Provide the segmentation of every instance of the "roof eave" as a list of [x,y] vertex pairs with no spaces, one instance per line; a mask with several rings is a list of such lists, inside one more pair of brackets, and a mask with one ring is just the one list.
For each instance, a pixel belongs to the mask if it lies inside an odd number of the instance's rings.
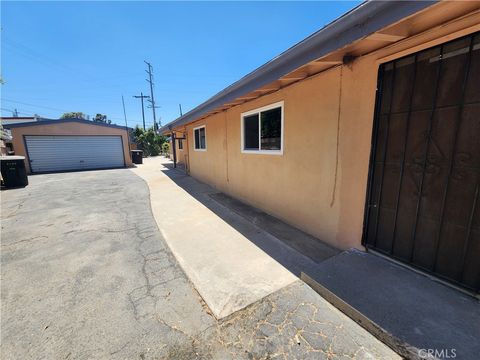
[[418,12],[438,2],[439,1],[370,1],[363,3],[281,54],[218,93],[189,112],[159,129],[159,133],[165,133],[175,128],[197,120],[202,116],[222,105],[231,102],[240,96],[245,95],[280,78],[292,71],[306,64],[358,40],[402,19]]

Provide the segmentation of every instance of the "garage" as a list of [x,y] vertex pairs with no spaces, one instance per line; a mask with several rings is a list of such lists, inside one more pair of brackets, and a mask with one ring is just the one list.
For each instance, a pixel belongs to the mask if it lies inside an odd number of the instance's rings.
[[57,120],[41,120],[33,122],[8,125],[12,133],[12,142],[15,155],[25,156],[27,172],[33,174],[52,172],[102,169],[123,167],[132,165],[129,150],[128,132],[125,127],[80,119],[61,119]]
[[480,34],[476,33],[381,65],[379,69],[378,90],[375,114],[364,232],[364,244],[369,248],[441,278],[476,293],[480,292],[480,212],[479,205],[480,149]]
[[63,171],[116,168],[125,166],[121,136],[25,136],[25,141],[30,163],[32,173]]

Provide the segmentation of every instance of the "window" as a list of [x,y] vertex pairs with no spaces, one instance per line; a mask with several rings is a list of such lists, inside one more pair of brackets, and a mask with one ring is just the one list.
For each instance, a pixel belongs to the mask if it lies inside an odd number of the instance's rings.
[[183,139],[178,139],[178,148],[179,150],[183,150]]
[[283,154],[283,101],[268,106],[241,114],[242,148],[242,152],[247,153]]
[[199,151],[206,151],[206,130],[205,126],[201,126],[201,127],[194,128],[194,150]]

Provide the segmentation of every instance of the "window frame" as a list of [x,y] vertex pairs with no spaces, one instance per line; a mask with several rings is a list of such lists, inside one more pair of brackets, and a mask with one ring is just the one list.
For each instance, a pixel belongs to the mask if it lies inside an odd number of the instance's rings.
[[178,150],[183,150],[183,139],[178,139]]
[[[247,111],[240,114],[241,140],[240,148],[241,153],[250,154],[278,155],[283,155],[284,149],[284,101],[280,101],[275,103],[274,103],[258,108]],[[280,145],[280,149],[278,150],[261,149],[261,118],[260,113],[266,111],[271,110],[277,108],[281,108],[281,130]],[[259,150],[245,149],[244,124],[244,118],[258,113],[259,139]]]
[[[207,151],[207,136],[206,125],[202,125],[193,128],[193,140],[194,138],[193,145],[194,145],[193,148],[194,151]],[[195,131],[200,129],[203,128],[205,129],[205,148],[197,148],[197,142],[195,134]]]

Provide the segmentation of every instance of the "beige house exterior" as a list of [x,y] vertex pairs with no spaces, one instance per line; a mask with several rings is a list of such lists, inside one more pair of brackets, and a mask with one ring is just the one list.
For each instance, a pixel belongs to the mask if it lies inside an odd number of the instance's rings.
[[[190,175],[213,186],[219,190],[279,218],[340,249],[354,248],[365,249],[363,241],[373,138],[379,67],[384,64],[480,31],[480,1],[464,2],[442,2],[426,5],[422,9],[372,32],[339,48],[334,48],[322,57],[306,63],[268,83],[203,113],[196,109],[162,128],[162,132],[186,138],[183,150],[177,148],[177,161],[186,163]],[[244,114],[273,104],[282,104],[282,150],[278,153],[246,152],[242,144]],[[467,84],[480,83],[477,72],[480,48],[478,35],[473,38],[471,66],[476,67],[468,75],[476,77]],[[206,134],[206,148],[201,151],[195,150],[194,129],[205,126]],[[480,281],[480,271],[475,269],[477,278],[471,282]],[[472,251],[480,257],[480,245]],[[278,57],[288,56],[295,47]],[[368,3],[360,6],[372,6]]]
[[[12,143],[15,155],[25,156],[25,162],[27,173],[31,174],[29,155],[26,146],[25,137],[30,136],[119,136],[123,145],[124,166],[132,166],[131,157],[129,151],[129,147],[127,131],[124,127],[113,125],[96,123],[91,121],[74,119],[76,120],[59,120],[39,121],[32,123],[9,125],[4,126],[10,129],[13,137]],[[58,151],[60,152],[63,150],[59,148]]]

